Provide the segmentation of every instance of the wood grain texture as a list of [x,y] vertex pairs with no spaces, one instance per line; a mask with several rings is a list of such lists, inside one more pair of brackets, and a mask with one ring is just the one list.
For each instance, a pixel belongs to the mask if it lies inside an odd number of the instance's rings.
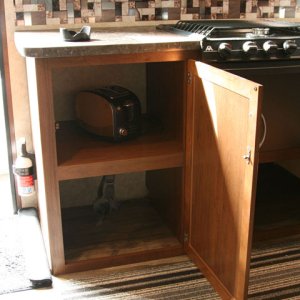
[[[59,274],[70,270],[75,271],[77,266],[80,270],[95,265],[108,265],[114,260],[108,256],[96,259],[99,263],[95,263],[93,256],[83,262],[76,261],[68,264],[65,263],[65,253],[62,230],[59,185],[60,180],[74,179],[109,174],[115,174],[166,168],[183,167],[184,163],[184,110],[183,101],[185,96],[184,77],[185,59],[199,57],[199,51],[171,51],[150,53],[115,55],[107,55],[83,57],[37,59],[31,58],[27,59],[33,133],[35,150],[37,158],[39,185],[39,208],[44,237],[50,259],[50,264],[54,274]],[[149,90],[158,88],[153,92],[148,92],[149,102],[148,108],[151,113],[158,114],[165,126],[163,132],[150,134],[125,143],[114,145],[95,139],[72,126],[61,124],[60,129],[55,131],[55,125],[52,76],[55,70],[65,68],[98,66],[110,64],[133,64],[136,63],[149,63],[148,84],[153,83],[154,86],[148,86]],[[161,251],[154,247],[147,251],[146,243],[141,255],[130,253],[132,259],[140,259],[143,255],[147,258],[159,255],[165,256],[169,253],[177,254],[182,252],[182,247],[171,245],[169,252],[160,247]],[[175,215],[179,214],[181,196],[177,195],[178,203]],[[126,261],[127,254],[123,252],[124,258],[118,258],[117,261]],[[151,65],[155,62],[164,62],[164,64]],[[159,82],[159,78],[164,80]]]
[[[186,188],[191,201],[188,207],[190,221],[189,226],[189,241],[186,249],[224,299],[246,299],[252,232],[256,175],[258,162],[256,129],[260,112],[261,86],[252,82],[229,73],[198,62],[189,61],[189,71],[191,75],[191,82],[188,86],[188,101],[193,101],[189,105],[187,135],[187,174]],[[243,155],[247,154],[248,146],[251,151],[251,156],[248,164]]]
[[147,64],[147,86],[149,87],[147,90],[147,112],[151,115],[153,115],[162,120],[164,130],[168,132],[172,132],[182,145],[183,141],[183,135],[185,123],[184,124],[185,108],[185,86],[186,86],[185,77],[186,61],[178,61],[180,62],[159,63]]
[[[8,149],[11,153],[8,155],[12,155],[12,161],[16,161],[15,160],[17,156],[17,152],[15,139],[15,128],[14,121],[13,106],[11,86],[10,74],[9,57],[8,49],[7,34],[5,18],[5,10],[4,3],[5,2],[1,1],[0,6],[0,25],[2,53],[2,60],[4,69],[3,71],[2,78],[4,85],[5,90],[4,91],[5,96],[3,100],[3,104],[7,114],[7,119],[9,135],[9,139],[8,143],[9,143]],[[21,199],[15,191],[15,195],[17,203],[17,208],[21,208]]]
[[47,60],[36,60],[28,58],[26,61],[27,65],[29,90],[30,96],[30,105],[33,137],[35,150],[38,180],[39,184],[38,191],[39,210],[42,229],[51,268],[53,273],[57,274],[64,271],[64,255],[61,220],[61,214],[59,196],[59,190],[56,172],[56,163],[57,159],[56,154],[55,125],[53,110],[52,93],[52,85],[51,72]]
[[66,261],[68,264],[74,262],[99,259],[104,257],[110,261],[115,257],[120,257],[125,255],[128,258],[130,254],[143,253],[151,250],[183,248],[176,237],[167,226],[164,220],[155,210],[151,204],[151,199],[135,199],[120,202],[120,207],[104,217],[100,218],[91,206],[63,209],[63,222],[64,240]]
[[167,223],[175,236],[183,243],[183,190],[184,192],[183,183],[183,168],[174,168],[170,169],[149,171],[146,174],[146,185],[149,191],[149,195],[151,198],[154,206]]
[[77,126],[72,122],[60,122],[60,129],[56,132],[57,140],[58,170],[58,179],[62,180],[98,176],[108,174],[116,174],[141,171],[154,169],[167,168],[182,166],[184,161],[183,156],[184,156],[182,143],[173,134],[165,131],[141,136],[130,141],[126,141],[121,143],[115,143],[104,141],[96,136],[87,133]]
[[66,263],[65,268],[65,273],[68,273],[84,271],[96,269],[110,268],[114,266],[122,267],[122,265],[132,264],[134,263],[145,262],[146,265],[148,261],[158,260],[157,259],[174,257],[184,254],[182,246],[175,245],[177,246],[171,247],[161,248],[157,249],[145,250],[141,252],[137,252],[128,254],[124,254],[119,256],[101,257],[84,261],[71,261]]

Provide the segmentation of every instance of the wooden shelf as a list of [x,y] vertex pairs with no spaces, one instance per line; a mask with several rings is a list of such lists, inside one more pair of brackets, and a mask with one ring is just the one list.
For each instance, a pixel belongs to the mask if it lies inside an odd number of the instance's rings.
[[119,208],[102,218],[95,212],[91,206],[63,209],[62,213],[64,240],[65,254],[66,264],[104,258],[116,258],[125,257],[130,260],[130,255],[135,256],[139,253],[144,253],[151,250],[169,249],[173,252],[175,248],[182,250],[182,246],[175,236],[162,220],[160,216],[153,207],[149,199],[136,199],[132,200],[122,201]]
[[181,141],[173,135],[163,132],[148,134],[129,141],[119,143],[107,142],[102,140],[96,136],[87,133],[77,126],[72,122],[62,122],[56,134],[58,167],[57,173],[59,180],[77,179],[86,177],[99,176],[107,174],[116,174],[177,167],[183,166],[183,149]]

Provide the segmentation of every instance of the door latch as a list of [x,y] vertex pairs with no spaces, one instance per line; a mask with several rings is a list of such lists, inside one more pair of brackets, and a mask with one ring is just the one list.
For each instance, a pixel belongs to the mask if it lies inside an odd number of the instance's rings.
[[250,165],[251,159],[251,149],[248,145],[247,150],[247,154],[243,155],[242,158],[246,160],[248,165],[249,163]]

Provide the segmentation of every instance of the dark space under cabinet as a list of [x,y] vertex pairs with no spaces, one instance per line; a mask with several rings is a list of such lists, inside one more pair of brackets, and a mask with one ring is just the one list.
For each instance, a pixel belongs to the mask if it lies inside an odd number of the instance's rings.
[[260,164],[259,169],[257,185],[257,192],[255,210],[256,210],[254,222],[254,241],[260,241],[269,239],[284,238],[290,235],[299,234],[300,230],[300,179],[283,168],[273,163]]

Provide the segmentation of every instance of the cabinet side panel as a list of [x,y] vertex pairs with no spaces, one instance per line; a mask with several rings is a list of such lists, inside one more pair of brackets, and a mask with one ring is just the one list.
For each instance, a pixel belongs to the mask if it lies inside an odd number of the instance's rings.
[[183,137],[183,125],[185,86],[184,78],[185,72],[185,62],[179,61],[180,62],[158,63],[147,64],[147,112],[159,118],[162,123],[164,132],[167,132],[176,137],[181,141]]
[[182,199],[182,168],[174,168],[162,170],[152,171],[146,172],[146,185],[149,190],[149,195],[155,207],[175,235],[181,242],[183,238],[182,221],[182,212],[183,208]]
[[38,182],[38,195],[40,219],[44,239],[50,262],[50,267],[55,275],[64,271],[64,256],[60,206],[58,185],[56,173],[56,166],[57,162],[55,136],[55,128],[52,99],[52,90],[51,73],[46,60],[36,60],[29,57],[26,61],[27,65],[30,101],[30,105],[33,139],[36,159]]

